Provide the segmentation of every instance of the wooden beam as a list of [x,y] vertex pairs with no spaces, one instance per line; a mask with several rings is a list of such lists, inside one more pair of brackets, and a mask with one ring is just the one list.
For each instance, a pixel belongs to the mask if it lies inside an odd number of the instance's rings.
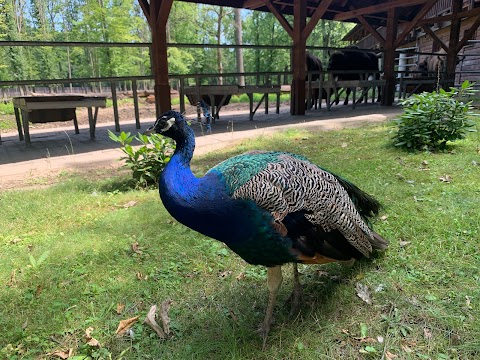
[[477,17],[473,25],[467,30],[466,30],[462,39],[459,43],[457,49],[457,53],[465,46],[469,39],[470,40],[472,38],[475,33],[475,32],[480,25],[480,17]]
[[311,33],[328,8],[332,2],[334,0],[323,0],[317,8],[311,17],[309,21],[304,30],[304,34],[305,38],[308,38]]
[[367,30],[371,35],[375,37],[381,46],[382,47],[384,47],[385,40],[381,34],[367,22],[363,15],[358,15],[357,17],[360,22]]
[[147,0],[138,0],[139,2],[139,4],[142,9],[144,14],[147,19],[148,22],[150,22],[149,17],[150,19],[150,6]]
[[256,10],[255,9],[265,5],[265,0],[245,0],[243,4],[243,8],[252,10]]
[[164,112],[171,109],[171,98],[168,71],[166,27],[166,21],[163,22],[164,17],[168,17],[168,13],[164,14],[161,14],[162,11],[170,10],[173,0],[150,0],[149,7],[150,12],[149,21],[152,36],[151,57],[152,71],[154,78],[154,85],[156,112],[157,117]]
[[425,31],[432,39],[432,40],[444,49],[446,53],[448,51],[448,47],[439,39],[435,33],[435,32],[432,31],[428,25],[424,24],[421,25],[421,26]]
[[388,106],[393,105],[395,92],[395,59],[396,55],[395,50],[395,41],[397,29],[397,19],[396,8],[392,7],[387,12],[388,18],[387,16],[386,36],[384,50],[384,77],[385,81],[386,81],[382,98],[382,104]]
[[269,8],[270,12],[275,16],[287,33],[292,39],[293,37],[293,29],[289,22],[288,21],[283,15],[275,6],[271,1],[272,0],[263,0],[264,4],[265,5]]
[[[461,19],[457,17],[452,20],[450,27],[449,45],[448,46],[446,58],[446,80],[443,86],[446,90],[454,86],[455,78],[455,71],[457,63],[457,55],[460,35],[461,23]],[[452,14],[457,15],[462,9],[463,0],[452,0]]]
[[304,31],[306,24],[306,0],[294,0],[294,19],[293,34],[292,38],[293,42],[292,47],[292,69],[293,75],[292,88],[291,113],[293,115],[305,115],[305,76],[306,40],[304,35]]
[[474,8],[476,9],[472,9],[465,11],[460,12],[456,15],[452,14],[436,17],[435,17],[419,20],[418,25],[424,24],[430,24],[453,20],[455,17],[460,18],[471,17],[480,15],[480,8]]
[[389,9],[399,7],[406,7],[421,4],[426,2],[426,0],[396,0],[388,2],[357,9],[345,12],[340,13],[334,16],[333,20],[342,21],[349,19],[358,17],[358,15],[364,15],[371,14],[388,11]]
[[[166,26],[169,16],[173,2],[173,0],[162,0],[159,13],[157,19],[157,26],[159,25],[163,28]],[[152,1],[156,1],[154,0],[149,0]]]
[[411,22],[407,24],[406,25],[403,31],[397,38],[394,44],[395,48],[397,48],[407,35],[411,32],[414,27],[418,25],[418,21],[424,17],[433,6],[435,4],[439,1],[437,0],[429,0],[417,14]]

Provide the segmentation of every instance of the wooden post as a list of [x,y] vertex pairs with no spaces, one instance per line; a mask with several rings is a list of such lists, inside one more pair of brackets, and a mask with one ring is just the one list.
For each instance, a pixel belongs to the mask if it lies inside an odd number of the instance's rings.
[[151,0],[149,4],[145,1],[139,0],[141,6],[148,20],[151,29],[152,39],[151,54],[152,70],[155,84],[154,88],[157,118],[162,113],[171,109],[171,101],[170,88],[168,76],[167,43],[166,26],[173,0]]
[[461,23],[461,19],[457,15],[462,9],[463,0],[452,0],[452,12],[453,18],[451,21],[449,41],[446,59],[446,78],[443,86],[447,90],[451,87],[453,87],[455,82],[455,73],[457,62],[457,57],[459,38]]
[[134,111],[136,124],[136,128],[139,129],[141,128],[139,110],[138,97],[137,86],[137,82],[136,80],[132,80],[132,87],[134,106]]
[[382,99],[382,104],[385,105],[390,106],[394,103],[395,89],[395,74],[394,70],[395,62],[395,40],[397,33],[397,18],[395,8],[391,7],[388,11],[387,15],[388,15],[387,21],[386,32],[385,46],[384,69],[384,78],[386,82],[385,84],[384,95]]
[[291,92],[291,107],[290,111],[292,115],[305,115],[305,69],[306,47],[306,38],[304,35],[303,31],[306,25],[306,1],[300,0],[294,0],[294,15],[292,55],[292,64],[293,76]]

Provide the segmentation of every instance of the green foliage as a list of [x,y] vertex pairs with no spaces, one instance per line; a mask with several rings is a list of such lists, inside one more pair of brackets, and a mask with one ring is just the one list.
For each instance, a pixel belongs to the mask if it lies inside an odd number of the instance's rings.
[[[122,145],[121,151],[126,155],[120,159],[125,161],[125,166],[131,169],[133,178],[138,185],[146,187],[157,183],[158,176],[170,159],[170,156],[174,148],[174,144],[172,140],[157,134],[145,135],[139,133],[136,137],[128,133],[123,132],[118,136],[109,130],[109,135],[110,139]],[[134,139],[141,144],[138,148],[131,145]]]
[[401,147],[414,150],[425,150],[432,149],[437,150],[446,148],[447,142],[465,138],[468,132],[474,131],[475,122],[469,119],[472,110],[471,101],[467,102],[462,101],[462,98],[472,95],[475,91],[472,84],[465,80],[460,89],[452,88],[449,92],[442,89],[438,92],[416,94],[409,98],[402,101],[401,103],[404,108],[404,113],[397,119],[394,122],[398,128],[398,132],[393,138],[395,146]]
[[12,102],[3,103],[5,102],[0,102],[0,115],[14,115],[14,111],[13,104]]

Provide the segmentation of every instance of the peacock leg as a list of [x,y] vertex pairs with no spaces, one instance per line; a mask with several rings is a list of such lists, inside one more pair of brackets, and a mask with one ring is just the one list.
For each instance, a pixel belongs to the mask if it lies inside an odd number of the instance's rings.
[[272,323],[272,316],[274,307],[276,300],[277,295],[281,286],[282,280],[283,280],[281,266],[276,266],[267,268],[267,285],[269,292],[269,299],[266,312],[265,318],[263,322],[260,327],[259,331],[262,336],[263,340],[263,348],[265,349],[267,337]]
[[299,310],[303,292],[301,284],[299,280],[299,276],[298,267],[297,263],[293,263],[293,282],[294,280],[293,291],[291,297],[291,311],[290,315],[293,316],[297,314]]

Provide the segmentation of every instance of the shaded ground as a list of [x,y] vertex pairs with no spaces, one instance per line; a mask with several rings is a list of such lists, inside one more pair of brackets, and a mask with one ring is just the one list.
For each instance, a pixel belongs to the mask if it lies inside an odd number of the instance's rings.
[[[74,134],[73,122],[60,122],[37,125],[31,129],[32,146],[25,146],[24,142],[19,141],[17,131],[2,132],[2,143],[0,147],[0,190],[5,189],[43,186],[60,181],[65,174],[72,173],[88,174],[88,176],[111,176],[120,172],[122,163],[118,161],[122,155],[118,144],[108,138],[108,130],[114,131],[113,109],[106,108],[99,113],[95,140],[90,140],[86,111],[79,111],[77,115],[81,134]],[[248,120],[248,104],[231,104],[224,108],[220,114],[220,118],[212,127],[212,134],[204,135],[199,125],[193,124],[197,137],[196,155],[233,145],[247,138],[263,135],[292,128],[302,128],[315,131],[341,128],[347,126],[356,126],[369,122],[382,122],[397,115],[400,111],[397,107],[388,108],[373,104],[361,105],[354,110],[350,107],[341,106],[335,107],[330,112],[324,109],[309,111],[305,116],[290,116],[289,106],[282,106],[279,114],[275,114],[275,109],[271,107],[268,114],[264,114],[264,108],[259,108],[252,122]],[[154,106],[148,105],[141,108],[141,129],[135,129],[133,106],[122,106],[119,110],[121,131],[136,133],[143,131],[155,121]],[[194,121],[196,117],[196,108],[189,106],[186,115],[187,119]]]

